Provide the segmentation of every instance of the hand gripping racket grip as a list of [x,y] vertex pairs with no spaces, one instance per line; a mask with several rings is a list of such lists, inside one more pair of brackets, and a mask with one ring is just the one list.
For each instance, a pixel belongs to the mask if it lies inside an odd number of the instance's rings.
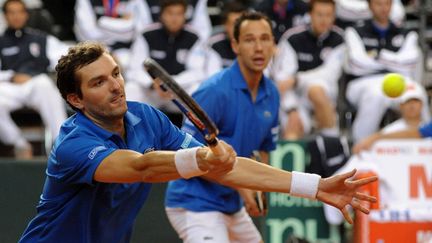
[[226,151],[225,150],[219,143],[217,138],[214,138],[214,142],[213,144],[209,144],[209,146],[213,153],[214,154],[217,156],[223,155]]

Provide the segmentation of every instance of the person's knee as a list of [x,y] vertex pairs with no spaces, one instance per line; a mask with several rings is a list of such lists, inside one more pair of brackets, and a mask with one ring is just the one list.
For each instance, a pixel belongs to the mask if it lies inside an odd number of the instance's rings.
[[48,75],[44,74],[41,74],[32,78],[31,82],[34,82],[34,86],[37,91],[40,91],[45,93],[54,91],[57,92],[58,92],[58,90],[54,81]]
[[315,86],[311,86],[308,90],[308,97],[311,102],[316,105],[323,105],[331,102],[330,101],[330,100],[326,91],[322,86],[317,86],[317,85]]
[[299,139],[303,137],[305,133],[305,129],[303,125],[303,122],[298,111],[295,110],[290,112],[287,115],[287,120],[284,129],[284,139],[291,140],[295,140]]

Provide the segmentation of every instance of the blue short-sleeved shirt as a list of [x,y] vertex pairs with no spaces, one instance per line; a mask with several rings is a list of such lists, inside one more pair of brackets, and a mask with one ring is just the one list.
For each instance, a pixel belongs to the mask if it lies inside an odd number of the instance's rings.
[[128,110],[125,116],[126,142],[119,136],[101,128],[79,112],[68,119],[61,128],[60,134],[55,143],[48,160],[45,184],[37,209],[37,215],[29,224],[19,242],[81,242],[129,242],[135,218],[148,196],[150,184],[146,183],[103,183],[94,181],[93,176],[97,167],[105,158],[117,149],[128,149],[143,153],[155,150],[172,150],[202,145],[190,136],[181,131],[171,123],[165,115],[150,106],[133,102],[128,102]]
[[432,137],[432,122],[430,122],[420,127],[419,130],[420,135],[424,138],[428,138]]
[[[193,94],[193,98],[200,104],[217,126],[220,131],[218,137],[233,146],[239,156],[250,157],[255,150],[269,151],[275,149],[275,143],[277,139],[279,100],[279,94],[273,82],[264,76],[260,82],[258,93],[255,102],[252,99],[247,84],[242,75],[237,60],[232,66],[218,73],[203,83],[197,91]],[[181,207],[193,211],[218,211],[226,213],[235,213],[242,207],[242,201],[236,190],[199,178],[193,178],[188,180],[182,179],[170,182],[167,190],[166,201],[166,207]],[[187,121],[182,129],[191,134],[200,141],[204,142],[203,137],[193,125]]]

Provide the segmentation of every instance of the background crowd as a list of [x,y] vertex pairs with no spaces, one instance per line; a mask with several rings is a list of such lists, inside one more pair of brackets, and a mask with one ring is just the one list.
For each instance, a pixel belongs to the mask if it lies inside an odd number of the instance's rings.
[[[164,112],[176,126],[189,128],[183,116],[159,87],[154,84],[141,65],[149,56],[163,66],[187,92],[205,100],[223,87],[210,88],[204,92],[196,91],[204,80],[218,78],[213,75],[225,68],[236,68],[236,56],[231,44],[234,22],[246,9],[260,11],[271,19],[275,39],[271,60],[264,73],[279,89],[272,94],[272,98],[280,96],[279,122],[279,130],[271,128],[272,135],[278,131],[278,140],[302,140],[313,141],[307,145],[312,160],[341,155],[346,162],[354,143],[353,152],[358,152],[382,137],[394,138],[407,137],[421,138],[431,136],[428,66],[430,55],[426,52],[428,37],[423,34],[416,10],[426,6],[420,1],[382,0],[213,0],[119,0],[115,1],[89,0],[64,1],[36,0],[7,0],[0,2],[3,6],[0,29],[0,156],[12,156],[20,160],[47,155],[62,123],[73,113],[62,100],[56,87],[54,67],[70,46],[80,41],[98,41],[106,45],[120,66],[120,70],[126,81],[125,88],[127,99],[151,104]],[[406,91],[401,97],[393,99],[385,96],[381,87],[384,76],[389,72],[402,74],[406,81]],[[250,114],[241,114],[243,104],[238,104],[238,115],[231,116],[216,108],[220,103],[216,99],[205,109],[233,121]],[[330,176],[335,168],[313,168],[318,162],[308,169],[324,176]],[[244,126],[237,129],[259,131],[259,121],[248,129]],[[40,135],[35,137],[32,129],[35,124]],[[319,2],[311,9],[310,1]],[[251,61],[259,63],[265,62],[259,58]],[[274,111],[267,116],[277,117]],[[239,147],[251,141],[238,143]],[[396,133],[407,130],[413,133]],[[267,153],[263,160],[269,161]],[[224,122],[218,127],[223,130]]]
[[[243,11],[253,9],[265,13],[272,21],[275,38],[275,54],[264,73],[277,84],[281,96],[280,123],[280,139],[297,140],[318,135],[333,138],[345,137],[351,142],[357,142],[396,120],[400,127],[418,126],[430,121],[429,100],[426,90],[428,83],[426,65],[428,55],[422,51],[425,36],[419,34],[413,9],[422,8],[421,1],[380,0],[360,1],[322,1],[330,3],[310,10],[308,1],[298,0],[278,0],[266,1],[252,0],[186,1],[187,9],[167,7],[173,1],[143,0],[99,1],[87,0],[65,1],[30,0],[4,7],[1,21],[0,54],[0,140],[3,145],[1,155],[29,158],[36,154],[44,154],[25,129],[25,125],[38,118],[43,128],[43,142],[47,150],[58,133],[58,128],[70,112],[61,100],[54,84],[55,76],[53,69],[59,57],[66,52],[68,46],[79,41],[93,40],[102,42],[107,45],[121,66],[122,72],[127,81],[126,86],[127,99],[148,102],[165,112],[176,125],[181,126],[184,118],[151,80],[142,67],[143,60],[148,57],[155,59],[190,93],[194,92],[201,82],[220,70],[230,66],[236,58],[230,44],[233,22]],[[384,75],[389,72],[401,73],[406,78],[409,88],[406,95],[399,99],[390,99],[381,92],[381,82]]]
[[280,138],[294,140],[317,134],[333,137],[347,135],[349,140],[355,142],[377,131],[385,125],[403,116],[398,106],[407,101],[386,98],[381,91],[381,80],[388,71],[403,74],[409,83],[419,84],[423,94],[421,122],[429,121],[429,102],[425,90],[426,77],[418,32],[414,29],[405,28],[406,9],[419,4],[414,1],[402,2],[398,0],[346,1],[326,1],[332,4],[312,10],[308,8],[308,2],[300,0],[244,1],[186,1],[187,9],[166,8],[170,1],[148,1],[140,0],[118,1],[98,1],[80,0],[59,4],[54,1],[30,1],[24,1],[26,7],[11,5],[3,11],[1,47],[1,81],[0,91],[1,119],[0,124],[1,142],[12,147],[15,157],[30,158],[34,149],[29,140],[16,124],[27,123],[19,120],[31,120],[37,117],[25,113],[36,111],[45,127],[44,139],[49,140],[56,138],[58,128],[67,115],[66,107],[61,101],[53,84],[53,68],[58,58],[67,50],[68,46],[78,41],[95,40],[106,44],[121,65],[123,74],[128,82],[126,86],[128,99],[147,102],[163,110],[177,126],[181,126],[183,117],[153,84],[141,65],[144,58],[151,57],[164,67],[191,94],[202,81],[223,68],[229,67],[235,59],[230,43],[233,22],[243,11],[253,9],[264,13],[271,18],[276,41],[276,52],[265,73],[278,85],[281,96],[280,127]]

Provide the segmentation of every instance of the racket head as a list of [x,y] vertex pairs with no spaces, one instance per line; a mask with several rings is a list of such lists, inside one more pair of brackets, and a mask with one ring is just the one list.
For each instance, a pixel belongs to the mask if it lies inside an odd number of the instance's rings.
[[214,123],[207,114],[196,102],[164,69],[157,62],[150,58],[148,58],[142,63],[145,69],[153,79],[158,79],[160,83],[161,88],[169,92],[174,96],[173,101],[186,116],[203,135],[206,141],[210,145],[216,145],[217,141],[216,137],[217,137],[219,131]]

